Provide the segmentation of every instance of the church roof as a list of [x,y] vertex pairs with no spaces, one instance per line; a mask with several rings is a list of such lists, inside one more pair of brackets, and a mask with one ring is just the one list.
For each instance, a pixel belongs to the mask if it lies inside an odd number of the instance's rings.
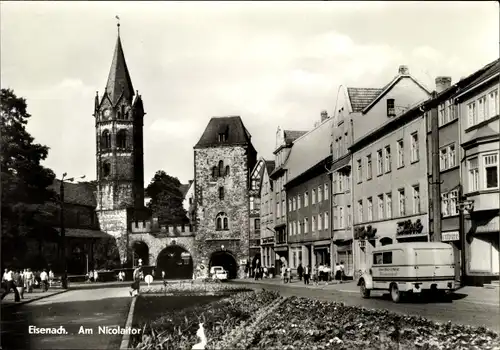
[[131,100],[134,94],[134,90],[126,63],[121,42],[120,35],[118,34],[116,45],[112,62],[105,90],[113,105],[117,103],[122,93],[126,99]]
[[[245,127],[240,116],[228,116],[226,117],[215,117],[211,118],[204,132],[195,147],[195,148],[199,148],[234,145],[246,145],[251,144],[251,135]],[[219,134],[225,134],[226,140],[219,142]]]

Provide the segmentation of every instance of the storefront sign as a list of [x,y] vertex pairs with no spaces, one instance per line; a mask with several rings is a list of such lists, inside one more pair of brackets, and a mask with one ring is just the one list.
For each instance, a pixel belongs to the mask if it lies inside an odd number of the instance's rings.
[[459,232],[457,231],[452,231],[450,232],[442,232],[442,240],[443,242],[452,241],[458,241],[459,239]]

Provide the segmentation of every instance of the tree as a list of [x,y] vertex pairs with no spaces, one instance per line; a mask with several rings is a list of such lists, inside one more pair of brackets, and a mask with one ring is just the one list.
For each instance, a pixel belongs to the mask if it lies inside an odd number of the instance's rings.
[[152,210],[154,216],[159,218],[159,224],[180,224],[189,222],[186,212],[183,207],[183,195],[180,189],[181,185],[180,181],[176,178],[168,175],[163,171],[159,170],[155,175],[146,189],[146,195],[152,199],[147,206]]
[[51,170],[41,165],[41,161],[47,158],[49,147],[34,142],[33,138],[26,129],[26,124],[31,116],[27,111],[26,99],[16,96],[11,89],[1,89],[1,123],[0,127],[1,137],[1,152],[0,156],[1,170],[1,192],[2,261],[17,264],[22,263],[20,254],[26,250],[26,237],[33,237],[43,241],[45,235],[54,235],[54,229],[50,226],[51,213],[45,209],[44,203],[55,200],[55,192],[47,187],[53,183],[55,176]]

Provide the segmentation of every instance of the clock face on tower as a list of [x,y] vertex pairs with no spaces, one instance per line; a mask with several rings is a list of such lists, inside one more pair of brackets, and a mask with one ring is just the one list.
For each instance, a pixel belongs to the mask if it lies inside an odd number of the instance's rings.
[[103,116],[103,120],[108,120],[110,116],[111,113],[109,109],[105,109],[102,114]]

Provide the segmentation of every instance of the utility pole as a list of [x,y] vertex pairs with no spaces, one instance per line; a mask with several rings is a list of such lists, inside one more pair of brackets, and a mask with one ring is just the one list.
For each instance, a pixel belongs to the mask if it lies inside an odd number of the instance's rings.
[[[432,180],[431,184],[432,192],[433,232],[432,242],[441,242],[442,238],[441,231],[442,231],[441,212],[441,191],[440,166],[439,143],[439,133],[438,106],[433,104],[432,109],[428,112],[430,113],[431,133],[431,144],[432,156],[431,160],[432,176]],[[432,99],[437,98],[437,92],[432,92]]]

